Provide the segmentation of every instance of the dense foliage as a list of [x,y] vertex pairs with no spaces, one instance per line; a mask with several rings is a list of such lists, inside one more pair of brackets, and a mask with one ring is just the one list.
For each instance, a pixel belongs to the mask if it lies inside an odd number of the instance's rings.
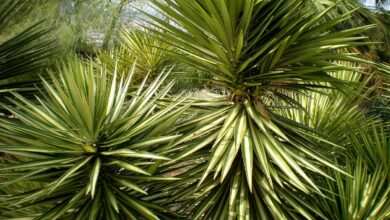
[[[11,33],[6,27],[26,20],[20,13],[39,5],[40,1],[6,1],[0,3],[0,32],[8,37],[0,42],[0,95],[0,157],[0,218],[48,219],[390,219],[390,143],[389,136],[390,71],[388,46],[380,47],[377,41],[388,41],[390,35],[386,11],[373,11],[363,8],[355,1],[263,0],[151,0],[138,9],[127,8],[131,1],[123,0],[115,2],[68,0],[45,3],[39,9],[46,10],[55,8],[58,15],[36,23],[29,17],[24,28],[17,33]],[[97,12],[111,17],[105,25],[101,44],[83,39],[82,18]],[[72,27],[78,38],[66,44],[59,35],[64,26]],[[138,20],[119,28],[123,21],[122,13],[137,11]],[[56,48],[66,51],[65,55],[58,55]],[[103,9],[107,4],[112,12]]]

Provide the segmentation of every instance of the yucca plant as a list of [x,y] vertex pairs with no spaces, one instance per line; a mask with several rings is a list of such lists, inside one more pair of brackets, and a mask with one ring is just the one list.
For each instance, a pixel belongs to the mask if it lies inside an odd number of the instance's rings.
[[380,87],[380,91],[379,91],[377,96],[375,97],[374,98],[372,107],[370,109],[370,114],[375,115],[379,115],[387,124],[390,120],[390,107],[389,109],[390,103],[390,65],[388,64],[383,63],[381,64],[376,65],[375,72],[377,76],[378,74],[379,81],[381,82]]
[[309,3],[313,6],[313,10],[317,10],[319,12],[332,5],[338,2],[337,8],[330,15],[331,17],[346,13],[351,13],[349,12],[354,11],[353,16],[342,23],[335,27],[340,30],[347,28],[356,27],[360,26],[364,24],[376,24],[376,28],[371,30],[366,31],[364,34],[368,35],[370,39],[377,42],[376,44],[368,45],[356,48],[368,58],[372,60],[389,62],[389,46],[388,48],[390,37],[388,31],[390,27],[389,19],[390,13],[383,8],[378,7],[377,9],[373,10],[373,8],[368,8],[361,2],[365,1],[347,0],[343,1],[331,0],[321,0],[317,1],[312,1]]
[[[372,77],[360,71],[365,67],[356,63],[342,62],[341,65],[349,66],[351,68],[355,68],[355,70],[341,70],[330,73],[332,76],[341,80],[351,82],[350,86],[353,86],[354,90],[347,94],[337,90],[321,89],[315,92],[311,92],[304,94],[295,94],[294,98],[300,105],[303,109],[292,108],[276,109],[279,113],[297,122],[314,129],[326,136],[328,140],[332,140],[336,143],[344,142],[346,138],[344,135],[346,130],[353,127],[365,126],[373,122],[373,117],[366,117],[368,110],[364,108],[368,103],[372,102],[371,94],[381,87],[377,84],[371,85]],[[342,156],[344,151],[338,151]],[[285,104],[281,101],[280,105]]]
[[382,124],[373,124],[366,126],[362,126],[359,128],[350,128],[346,133],[346,137],[345,141],[348,152],[345,162],[346,169],[354,178],[345,177],[337,173],[329,175],[334,175],[336,181],[327,181],[323,187],[328,190],[330,199],[319,198],[313,201],[325,212],[328,219],[386,219],[390,217],[390,178],[389,165],[390,159],[389,146],[389,138]]
[[[158,219],[169,214],[168,211],[142,199],[148,192],[143,183],[153,181],[171,181],[177,178],[152,175],[148,169],[158,161],[170,160],[154,153],[167,143],[178,136],[168,133],[184,108],[177,108],[177,102],[165,108],[158,108],[153,101],[163,98],[173,84],[158,89],[170,71],[164,71],[145,89],[146,77],[136,92],[128,94],[128,87],[135,72],[125,77],[119,77],[116,72],[110,74],[103,68],[98,68],[91,62],[70,61],[62,66],[59,76],[51,75],[51,81],[43,80],[43,90],[36,97],[37,105],[16,93],[14,98],[8,100],[16,107],[1,105],[14,115],[16,119],[0,119],[0,152],[7,153],[8,157],[1,159],[0,172],[0,189],[4,189],[5,194],[0,195],[1,218],[21,217],[43,219]],[[11,186],[18,183],[33,184],[33,188],[16,188]]]
[[42,39],[43,36],[46,36],[50,29],[42,27],[41,21],[27,28],[14,36],[2,36],[3,32],[10,26],[15,15],[21,10],[27,10],[28,6],[25,1],[16,0],[16,1],[6,0],[0,2],[0,101],[5,101],[4,97],[6,96],[9,91],[24,91],[34,89],[33,83],[40,81],[36,71],[48,65],[49,57],[53,52],[52,40]]
[[172,65],[173,61],[169,59],[164,52],[164,50],[168,49],[169,45],[151,33],[145,30],[132,28],[134,29],[128,30],[123,30],[122,35],[122,46],[128,49],[138,62],[139,73],[140,72],[145,74],[149,72],[156,74],[161,71],[164,67],[168,65]]
[[134,56],[129,50],[124,47],[116,47],[115,49],[104,51],[98,51],[96,58],[96,62],[108,70],[109,70],[109,72],[113,73],[115,69],[116,69],[119,75],[124,74],[126,75],[129,74],[133,66],[135,60]]
[[334,158],[334,163],[344,167],[352,177],[346,176],[329,169],[325,172],[335,180],[324,178],[317,183],[326,192],[327,198],[317,196],[311,200],[318,208],[323,211],[326,219],[384,219],[388,218],[390,200],[388,199],[390,191],[389,183],[390,179],[388,166],[390,161],[388,132],[386,134],[386,125],[381,123],[379,119],[373,113],[367,114],[370,110],[362,108],[367,102],[371,102],[369,95],[378,85],[368,88],[370,80],[359,73],[354,73],[350,71],[340,71],[331,74],[338,78],[354,82],[364,81],[357,86],[356,94],[346,95],[336,91],[325,91],[321,94],[312,92],[308,95],[298,95],[297,99],[305,109],[305,112],[295,109],[281,110],[281,113],[294,120],[320,131],[329,138],[344,148],[333,152]]
[[[172,196],[168,201],[164,199],[163,204],[172,207],[192,219],[295,219],[324,217],[320,211],[308,202],[311,194],[323,194],[311,174],[315,174],[330,178],[323,170],[326,167],[344,173],[339,167],[333,164],[331,153],[337,146],[321,138],[315,131],[280,114],[274,109],[283,108],[302,108],[292,94],[324,88],[347,89],[349,84],[332,76],[331,71],[354,69],[334,61],[356,61],[360,60],[342,49],[361,44],[359,41],[366,38],[356,35],[373,26],[366,26],[340,31],[331,31],[333,27],[347,19],[351,14],[342,15],[328,20],[329,14],[334,8],[330,7],[318,13],[314,13],[310,4],[301,0],[284,1],[280,0],[241,0],[235,1],[221,0],[170,0],[166,1],[152,0],[152,5],[162,16],[149,15],[155,28],[149,28],[178,50],[166,52],[175,59],[209,74],[213,77],[204,79],[216,87],[227,91],[228,95],[195,103],[194,106],[209,112],[193,118],[177,128],[186,134],[172,144],[170,151],[178,154],[176,159],[163,165],[158,172],[165,173],[175,171],[183,179],[159,189]],[[280,106],[280,101],[286,104]]]
[[118,68],[122,70],[121,73],[128,73],[131,68],[133,63],[136,62],[136,73],[135,80],[141,81],[148,73],[151,80],[159,74],[161,70],[168,66],[173,66],[175,62],[167,57],[164,51],[168,49],[169,45],[157,37],[145,30],[140,30],[134,28],[130,30],[123,29],[121,33],[121,45],[113,51],[101,52],[98,58],[99,62],[111,69],[114,69],[116,65]]

